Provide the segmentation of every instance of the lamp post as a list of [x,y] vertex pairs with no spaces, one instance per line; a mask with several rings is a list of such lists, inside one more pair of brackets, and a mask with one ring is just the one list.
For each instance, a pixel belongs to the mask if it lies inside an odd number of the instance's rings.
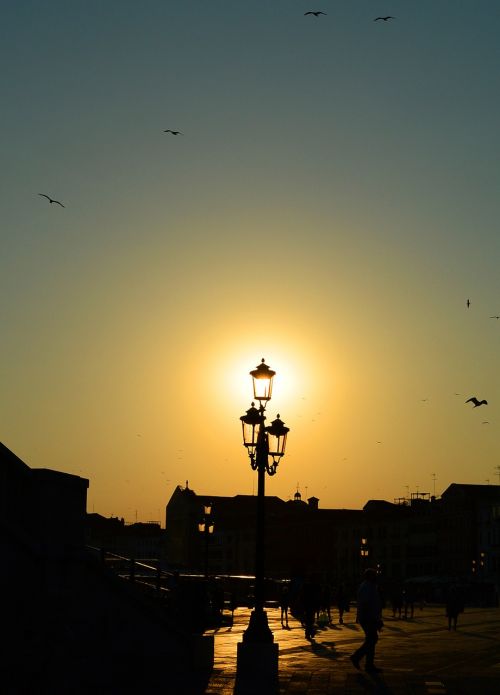
[[214,522],[211,515],[212,513],[212,503],[210,501],[204,505],[204,515],[202,519],[198,524],[198,529],[200,533],[204,534],[205,544],[205,553],[204,557],[205,565],[205,577],[207,580],[209,576],[208,567],[208,557],[209,539],[214,531]]
[[[269,627],[266,613],[264,609],[265,523],[265,475],[275,475],[280,460],[285,452],[286,441],[289,428],[285,426],[279,415],[269,426],[265,427],[265,417],[266,406],[272,395],[272,388],[275,372],[268,367],[262,358],[261,364],[250,372],[253,382],[254,401],[244,415],[240,417],[243,434],[243,443],[247,450],[251,467],[258,475],[255,560],[255,604],[249,620],[249,624],[242,637],[243,642],[238,644],[238,670],[245,669],[245,664],[250,667],[249,660],[245,660],[245,646],[251,647],[247,651],[254,669],[257,659],[260,667],[265,666],[262,660],[268,659],[268,671],[277,676],[277,645],[273,644],[274,637]],[[261,645],[271,645],[267,653],[265,648],[258,649]],[[270,662],[275,659],[275,674]],[[259,401],[259,407],[255,408],[255,401]],[[257,649],[252,650],[254,644]]]
[[369,553],[368,542],[367,538],[361,538],[360,554],[361,562],[361,567],[362,571],[367,568]]

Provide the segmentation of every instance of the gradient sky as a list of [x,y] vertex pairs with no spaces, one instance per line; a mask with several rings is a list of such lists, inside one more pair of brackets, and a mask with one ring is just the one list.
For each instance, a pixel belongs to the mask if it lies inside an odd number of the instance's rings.
[[[5,0],[0,15],[0,153],[0,440],[32,467],[48,467],[89,478],[88,510],[142,521],[164,519],[164,507],[176,485],[186,483],[201,495],[251,494],[257,484],[242,444],[239,417],[251,405],[251,371],[263,358],[277,372],[269,416],[279,413],[290,429],[287,453],[265,491],[288,500],[299,485],[303,496],[318,496],[321,507],[360,508],[369,498],[395,499],[413,491],[441,493],[451,482],[498,484],[500,457],[500,320],[489,318],[500,314],[500,91],[500,3],[496,0],[357,0],[310,2],[294,0],[211,1],[127,0]],[[464,401],[474,394],[490,403],[477,409]],[[67,206],[51,205],[37,193],[47,193]],[[373,22],[379,14],[396,16],[393,22]],[[320,9],[328,14],[315,19],[303,12]],[[165,134],[166,128],[182,130],[183,136]]]

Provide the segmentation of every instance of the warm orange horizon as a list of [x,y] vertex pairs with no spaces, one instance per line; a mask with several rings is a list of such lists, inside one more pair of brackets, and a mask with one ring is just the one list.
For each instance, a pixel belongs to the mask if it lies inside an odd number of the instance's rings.
[[[299,490],[319,498],[321,507],[360,508],[371,498],[395,499],[416,490],[439,494],[452,482],[498,484],[500,452],[500,319],[499,171],[496,162],[500,98],[491,90],[491,76],[500,65],[497,49],[500,17],[492,1],[483,2],[481,12],[427,0],[399,10],[397,22],[374,22],[372,2],[360,0],[313,20],[283,0],[247,4],[167,3],[151,0],[147,9],[127,1],[118,13],[114,4],[86,3],[84,9],[57,2],[31,9],[28,23],[22,3],[5,7],[4,22],[9,29],[2,42],[3,148],[0,239],[1,243],[0,440],[31,467],[59,470],[89,478],[88,508],[107,516],[164,521],[164,508],[176,485],[186,482],[201,495],[251,494],[256,484],[242,443],[239,418],[253,401],[249,372],[264,358],[276,374],[269,416],[279,413],[290,430],[286,455],[265,490],[286,500]],[[477,409],[465,401],[472,395],[489,402]]]

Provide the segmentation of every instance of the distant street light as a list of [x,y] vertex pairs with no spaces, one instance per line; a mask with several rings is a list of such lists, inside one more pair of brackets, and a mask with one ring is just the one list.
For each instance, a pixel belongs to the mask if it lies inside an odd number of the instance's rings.
[[363,570],[367,567],[369,554],[368,542],[367,538],[361,538],[360,555],[361,561],[361,565]]
[[205,544],[205,553],[204,557],[205,563],[205,577],[207,580],[209,576],[208,565],[208,559],[209,539],[214,531],[214,522],[212,518],[212,503],[210,502],[204,505],[204,516],[198,524],[198,529],[200,533],[204,534]]
[[[285,426],[279,415],[269,426],[265,426],[265,413],[267,402],[271,399],[273,380],[275,372],[268,367],[262,358],[261,364],[250,372],[253,380],[254,399],[260,402],[258,410],[253,402],[245,415],[240,417],[243,434],[243,444],[247,449],[252,469],[257,470],[258,476],[255,567],[255,602],[248,626],[243,635],[243,642],[238,645],[238,669],[251,666],[252,659],[260,661],[259,666],[266,670],[266,665],[261,661],[268,659],[267,670],[273,675],[277,674],[277,645],[272,644],[274,639],[268,623],[267,615],[264,609],[265,519],[265,474],[274,475],[280,460],[284,455],[289,428]],[[245,662],[245,646],[256,645],[256,650],[248,650],[248,654],[252,653],[252,657]],[[270,650],[258,649],[259,645],[271,645]],[[257,666],[253,661],[253,667]]]

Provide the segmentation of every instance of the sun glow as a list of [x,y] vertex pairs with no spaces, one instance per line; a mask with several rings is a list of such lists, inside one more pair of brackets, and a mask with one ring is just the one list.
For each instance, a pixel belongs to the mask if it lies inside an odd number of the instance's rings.
[[300,385],[298,376],[300,372],[298,359],[272,350],[265,351],[260,355],[250,354],[247,350],[243,352],[236,349],[212,358],[211,368],[205,377],[207,391],[221,397],[232,410],[244,412],[250,405],[253,400],[252,378],[250,372],[258,366],[263,357],[269,368],[276,372],[273,383],[272,399],[267,404],[267,411],[275,417],[277,413],[283,411],[285,417],[292,401],[298,398]]
[[[270,359],[266,357],[265,362],[276,373],[273,380],[272,398],[266,405],[266,409],[271,412],[280,408],[286,409],[286,404],[296,397],[296,371],[292,362],[280,358]],[[244,384],[247,395],[247,397],[253,397],[252,378],[249,372],[252,371],[247,368],[242,385]]]

